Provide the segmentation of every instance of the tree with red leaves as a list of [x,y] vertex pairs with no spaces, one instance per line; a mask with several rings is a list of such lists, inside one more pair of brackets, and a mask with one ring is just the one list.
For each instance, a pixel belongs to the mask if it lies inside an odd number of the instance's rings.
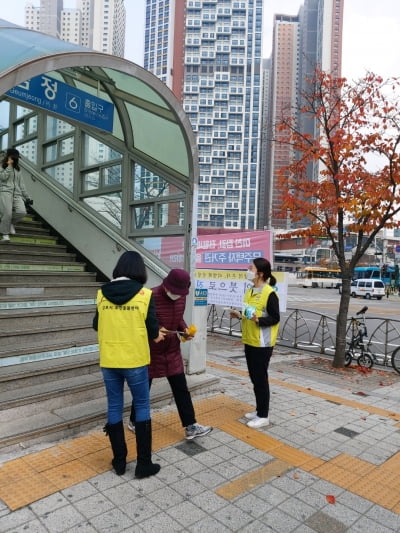
[[[279,169],[278,187],[281,193],[282,207],[282,216],[290,219],[294,224],[309,219],[309,227],[301,230],[293,230],[292,235],[329,238],[341,272],[342,288],[336,331],[336,348],[333,367],[343,367],[346,345],[347,317],[350,299],[350,284],[356,266],[381,229],[400,227],[397,215],[400,209],[400,79],[383,80],[380,76],[370,73],[356,82],[350,83],[344,78],[336,78],[322,71],[316,71],[313,79],[309,81],[309,89],[303,93],[299,109],[287,109],[277,125],[275,142],[289,144],[294,155],[291,163]],[[315,121],[314,135],[303,132],[299,126],[299,114],[307,120]],[[356,235],[356,244],[351,252],[345,251],[345,235],[348,231]],[[310,163],[318,169],[317,176],[310,180]]]

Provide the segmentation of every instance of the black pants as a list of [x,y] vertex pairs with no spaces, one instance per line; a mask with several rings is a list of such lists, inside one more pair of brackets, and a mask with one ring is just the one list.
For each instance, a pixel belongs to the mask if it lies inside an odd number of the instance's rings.
[[268,378],[268,368],[273,349],[272,347],[255,347],[245,344],[244,346],[247,365],[255,396],[257,415],[261,418],[267,418],[269,413],[270,394]]
[[[196,423],[194,409],[190,393],[187,386],[186,377],[184,373],[176,375],[166,377],[167,378],[171,388],[175,401],[180,419],[183,427],[186,427],[195,423]],[[135,412],[133,403],[132,404],[130,420],[134,423],[135,421]],[[149,383],[149,389],[151,386],[152,380],[150,378]]]

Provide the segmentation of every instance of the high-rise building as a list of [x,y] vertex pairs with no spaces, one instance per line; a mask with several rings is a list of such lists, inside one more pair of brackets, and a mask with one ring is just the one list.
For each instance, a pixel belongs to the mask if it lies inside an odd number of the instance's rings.
[[25,8],[25,27],[58,37],[63,40],[121,57],[124,57],[126,13],[123,0],[76,0],[76,8],[63,8],[63,0],[40,0],[40,7],[35,7],[32,3],[28,3]]
[[196,134],[199,153],[200,176],[198,206],[198,225],[206,227],[221,227],[231,229],[253,229],[257,227],[258,185],[261,139],[261,69],[263,0],[146,0],[144,67],[164,81],[181,101]]
[[[267,227],[291,229],[290,213],[283,219],[280,207],[280,192],[276,182],[279,169],[293,160],[294,155],[288,145],[278,145],[272,141],[274,134],[274,125],[279,119],[283,112],[290,108],[299,109],[301,102],[301,95],[307,88],[307,79],[311,78],[317,67],[336,76],[341,76],[342,31],[344,0],[305,0],[297,16],[277,14],[274,18],[273,43],[270,66],[270,72],[264,75],[264,83],[270,83],[270,97],[264,109],[266,137],[270,140],[264,155],[267,159],[262,166],[266,173],[260,176],[260,181],[265,180],[265,197],[260,198],[260,213],[265,215],[258,223]],[[317,134],[315,121],[308,116],[299,112],[297,116],[297,129],[313,135]],[[317,163],[309,166],[308,175],[310,180],[317,180],[320,170]]]

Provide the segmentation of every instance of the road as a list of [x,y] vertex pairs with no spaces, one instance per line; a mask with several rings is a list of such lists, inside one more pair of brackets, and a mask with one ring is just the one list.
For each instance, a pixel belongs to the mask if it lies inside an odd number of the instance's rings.
[[[306,288],[289,286],[287,308],[297,308],[308,309],[335,317],[338,310],[341,296],[337,289],[315,288]],[[383,318],[389,318],[398,319],[400,312],[400,297],[396,295],[390,295],[389,298],[384,297],[381,301],[374,299],[368,300],[361,298],[350,298],[349,315],[353,314],[366,305],[368,306],[368,315],[379,316]]]

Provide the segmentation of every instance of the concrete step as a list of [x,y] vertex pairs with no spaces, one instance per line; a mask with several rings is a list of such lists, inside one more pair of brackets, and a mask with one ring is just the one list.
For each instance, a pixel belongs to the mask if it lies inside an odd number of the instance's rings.
[[72,376],[62,379],[58,378],[53,380],[49,380],[44,383],[24,387],[0,392],[0,424],[20,418],[24,418],[42,412],[50,411],[59,408],[65,407],[104,396],[104,388],[102,376],[98,363],[96,367],[92,367],[93,372]]
[[[90,429],[106,422],[106,396],[93,397],[98,393],[94,384],[95,380],[94,376],[87,376],[88,392],[92,391],[93,396],[90,400],[90,394],[81,402],[76,404],[60,406],[55,402],[53,409],[49,403],[48,398],[44,400],[48,410],[41,412],[35,412],[39,405],[32,406],[31,410],[21,409],[22,416],[8,420],[4,420],[0,425],[0,448],[3,456],[17,447],[27,447],[40,443],[51,443],[59,440]],[[187,376],[188,386],[193,396],[201,394],[215,393],[219,387],[219,378],[206,374]],[[166,379],[154,380],[151,391],[151,404],[152,408],[164,406],[173,402],[172,394]],[[130,410],[131,400],[131,393],[127,389],[124,395],[125,414],[127,418]],[[84,385],[84,381],[76,380],[76,387],[81,389]],[[98,383],[98,390],[105,388]]]
[[[44,352],[40,353],[40,346],[35,347],[37,353],[32,353],[32,348],[27,348],[24,350],[10,350],[9,354],[10,358],[15,358],[20,357],[23,361],[18,364],[3,364],[1,367],[0,378],[0,389],[2,392],[9,391],[23,390],[26,388],[37,385],[44,385],[50,382],[58,380],[70,379],[76,376],[94,372],[98,370],[99,358],[97,343],[92,346],[88,345],[84,342],[73,343],[55,344],[50,352]],[[0,363],[8,363],[7,359],[0,359]]]
[[92,328],[92,324],[88,322],[73,326],[57,325],[46,327],[21,329],[17,329],[12,331],[0,331],[0,358],[5,357],[9,357],[10,350],[18,350],[30,348],[34,346],[39,346],[43,349],[50,349],[54,344],[83,341],[89,344],[93,344],[97,342],[97,334]]
[[1,248],[1,258],[4,254],[14,252],[27,252],[31,251],[36,253],[41,252],[45,253],[50,251],[57,252],[65,252],[67,248],[64,244],[38,244],[27,242],[16,242],[10,241],[7,245]]
[[0,264],[4,262],[7,263],[29,263],[32,261],[36,264],[41,263],[48,264],[63,262],[70,263],[76,260],[76,254],[64,251],[54,250],[52,246],[47,249],[46,251],[33,249],[31,247],[24,250],[18,249],[15,247],[7,247],[3,249],[0,258]]
[[43,235],[35,231],[32,231],[32,233],[27,232],[13,235],[10,235],[10,241],[0,241],[0,251],[10,244],[19,243],[42,244],[57,244],[58,240],[56,236],[51,235],[47,232],[43,232]]
[[91,324],[95,313],[96,306],[92,304],[84,306],[64,306],[56,308],[46,308],[24,309],[22,310],[16,309],[11,314],[9,310],[0,310],[0,317],[1,331],[8,332],[15,330],[28,329],[47,328],[51,327],[56,328],[64,326],[76,326],[86,324]]
[[83,271],[73,272],[63,272],[62,277],[58,271],[39,271],[35,270],[27,271],[23,270],[15,271],[0,271],[0,287],[10,287],[18,285],[28,287],[40,284],[44,286],[57,283],[61,286],[66,283],[85,284],[96,281],[96,273],[94,272]]
[[5,260],[0,255],[0,271],[7,272],[23,271],[64,272],[84,272],[86,268],[86,264],[73,261],[56,262],[48,260],[44,262],[37,258],[22,260],[18,258],[14,258],[10,260]]
[[29,286],[25,284],[17,284],[5,286],[0,282],[0,302],[13,302],[34,300],[38,301],[58,298],[59,299],[96,298],[96,293],[101,284],[96,282],[88,282],[87,285],[81,285],[81,283],[63,283],[51,283],[47,284],[41,283],[36,283]]

